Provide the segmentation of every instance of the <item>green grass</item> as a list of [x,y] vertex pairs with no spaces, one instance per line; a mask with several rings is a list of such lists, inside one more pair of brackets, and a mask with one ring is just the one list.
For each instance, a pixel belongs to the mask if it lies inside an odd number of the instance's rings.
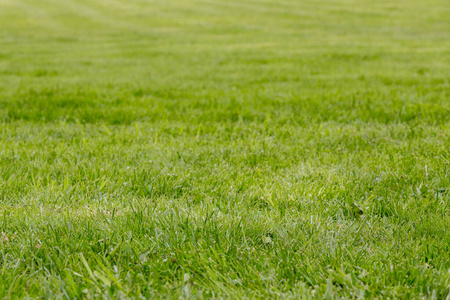
[[303,0],[0,0],[0,296],[7,298],[320,298],[415,298],[446,299],[450,289],[450,8],[447,0],[409,1]]

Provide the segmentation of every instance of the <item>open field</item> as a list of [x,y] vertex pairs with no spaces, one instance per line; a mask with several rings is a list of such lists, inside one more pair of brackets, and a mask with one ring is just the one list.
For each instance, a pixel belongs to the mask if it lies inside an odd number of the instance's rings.
[[446,299],[450,290],[450,7],[448,0],[409,1],[329,0],[0,0],[0,297],[13,298],[275,298],[415,298]]

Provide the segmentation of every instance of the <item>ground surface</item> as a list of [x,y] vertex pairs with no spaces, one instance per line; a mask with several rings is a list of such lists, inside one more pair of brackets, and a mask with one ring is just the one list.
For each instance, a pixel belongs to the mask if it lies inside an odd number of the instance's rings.
[[450,270],[450,6],[447,0],[408,1],[306,0],[192,0],[0,0],[0,295],[12,298],[172,297],[327,298],[339,297],[444,298],[449,294]]

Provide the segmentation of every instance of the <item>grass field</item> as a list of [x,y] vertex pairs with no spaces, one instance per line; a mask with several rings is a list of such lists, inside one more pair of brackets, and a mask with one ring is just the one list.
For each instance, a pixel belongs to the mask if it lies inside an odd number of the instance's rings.
[[295,298],[403,298],[450,299],[450,5],[447,0],[370,1],[343,0],[0,0],[0,298],[19,298]]

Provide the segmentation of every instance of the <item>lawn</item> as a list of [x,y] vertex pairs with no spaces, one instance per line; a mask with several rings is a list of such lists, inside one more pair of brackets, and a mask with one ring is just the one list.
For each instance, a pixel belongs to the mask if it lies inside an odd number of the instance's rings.
[[416,298],[445,299],[450,293],[450,11],[448,0],[319,0],[0,0],[0,298],[104,298],[108,299],[189,298],[316,298]]

